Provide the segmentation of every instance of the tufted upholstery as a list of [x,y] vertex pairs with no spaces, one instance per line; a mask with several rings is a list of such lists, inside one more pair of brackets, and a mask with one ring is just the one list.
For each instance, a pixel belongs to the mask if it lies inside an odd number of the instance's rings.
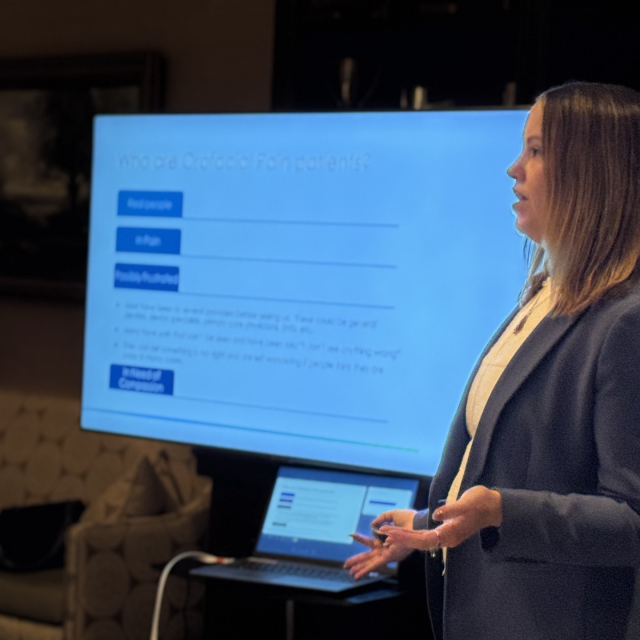
[[[0,509],[11,507],[73,499],[82,499],[95,517],[71,527],[68,531],[66,565],[56,578],[50,571],[33,574],[0,574],[0,640],[146,640],[149,634],[151,614],[159,571],[152,565],[163,564],[180,551],[197,548],[206,528],[211,490],[210,480],[197,475],[193,455],[187,446],[80,431],[79,425],[79,402],[75,400],[0,392]],[[172,512],[154,516],[113,517],[115,506],[107,503],[119,495],[123,477],[139,464],[142,456],[157,461],[161,456],[163,480],[169,479],[177,505]],[[172,577],[167,588],[161,633],[164,640],[178,640],[184,636],[185,625],[196,631],[201,625],[201,616],[196,607],[203,594],[200,583],[190,584],[188,604],[185,579]],[[95,518],[100,513],[110,513],[111,517]],[[18,589],[25,595],[17,598]]]

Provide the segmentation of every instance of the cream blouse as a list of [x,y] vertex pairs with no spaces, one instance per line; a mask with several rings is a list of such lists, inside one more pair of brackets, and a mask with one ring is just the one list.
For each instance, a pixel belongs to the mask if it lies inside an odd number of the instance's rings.
[[471,385],[466,406],[466,425],[470,437],[457,474],[452,483],[445,502],[448,504],[457,500],[470,452],[472,448],[477,427],[487,402],[497,382],[511,359],[535,328],[551,309],[550,283],[548,278],[540,290],[516,315],[483,359]]

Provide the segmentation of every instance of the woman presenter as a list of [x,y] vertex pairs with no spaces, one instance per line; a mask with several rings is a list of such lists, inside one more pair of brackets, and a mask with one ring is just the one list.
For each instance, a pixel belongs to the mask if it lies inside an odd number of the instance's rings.
[[523,151],[507,172],[514,181],[516,225],[536,246],[519,307],[508,317],[487,346],[471,376],[449,434],[438,471],[432,481],[427,512],[389,511],[374,520],[387,541],[355,536],[371,549],[348,560],[346,565],[357,578],[417,549],[426,550],[429,609],[435,638],[447,640],[610,640],[640,638],[640,433],[640,93],[618,86],[575,82],[545,91],[531,109],[524,130]]

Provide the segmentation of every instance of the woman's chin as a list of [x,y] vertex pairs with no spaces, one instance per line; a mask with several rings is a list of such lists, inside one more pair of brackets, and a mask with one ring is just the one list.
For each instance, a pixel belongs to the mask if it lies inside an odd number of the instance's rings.
[[515,221],[515,225],[517,230],[520,234],[525,235],[529,237],[528,229],[528,225],[526,223],[526,219],[520,214],[518,214]]
[[515,226],[518,232],[522,235],[526,236],[536,244],[540,244],[541,238],[541,234],[531,225],[527,223],[527,218],[521,215],[517,215]]

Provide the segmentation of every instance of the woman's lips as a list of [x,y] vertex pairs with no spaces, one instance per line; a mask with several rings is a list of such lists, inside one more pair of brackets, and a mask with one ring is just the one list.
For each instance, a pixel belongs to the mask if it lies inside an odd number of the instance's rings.
[[518,211],[523,202],[527,200],[527,199],[523,194],[518,191],[514,189],[514,193],[518,199],[518,201],[513,205],[513,209],[517,211]]

